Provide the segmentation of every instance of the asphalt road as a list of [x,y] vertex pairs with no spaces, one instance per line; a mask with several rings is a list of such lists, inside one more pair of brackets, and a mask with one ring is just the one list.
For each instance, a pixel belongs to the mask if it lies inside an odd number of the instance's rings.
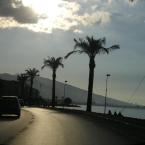
[[29,112],[22,109],[21,113],[21,117],[19,118],[16,117],[18,116],[8,116],[0,117],[0,145],[3,144],[8,141],[12,139],[13,138],[15,138],[18,134],[20,132],[24,130],[32,123],[33,119],[33,115]]
[[34,115],[34,119],[33,123],[31,123],[27,129],[22,131],[14,138],[9,142],[6,144],[13,145],[126,145],[134,143],[134,141],[125,136],[116,133],[100,124],[95,123],[95,122],[81,116],[70,114],[62,113],[54,110],[50,110],[37,108],[30,108],[26,110],[29,110]]

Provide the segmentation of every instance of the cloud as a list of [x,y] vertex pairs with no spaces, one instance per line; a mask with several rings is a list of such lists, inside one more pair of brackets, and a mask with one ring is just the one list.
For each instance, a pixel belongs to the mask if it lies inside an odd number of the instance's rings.
[[109,22],[111,17],[111,14],[109,12],[103,11],[97,11],[99,12],[95,12],[91,14],[85,13],[85,14],[81,16],[77,16],[76,19],[84,25],[91,25],[96,23],[100,24],[104,24]]
[[8,18],[4,17],[0,17],[0,28],[4,28],[13,27],[19,26],[19,24],[15,21],[14,20],[14,19],[10,17]]
[[99,0],[93,0],[87,1],[89,0],[81,1],[73,1],[61,0],[59,6],[58,4],[58,8],[60,12],[55,18],[50,16],[43,18],[39,16],[29,7],[22,4],[21,1],[13,0],[1,0],[0,5],[0,28],[10,28],[15,27],[26,28],[33,31],[38,32],[42,32],[51,33],[55,29],[65,30],[63,31],[71,30],[74,32],[82,32],[82,28],[87,26],[107,24],[111,19],[111,13],[107,10],[105,10],[107,4],[111,1],[105,0],[101,3],[102,2]]
[[76,29],[72,32],[77,33],[83,33],[81,30],[77,29]]
[[38,21],[38,15],[29,7],[23,6],[22,2],[17,0],[1,0],[0,3],[0,17],[5,17],[9,18],[7,19],[12,18],[19,23],[31,23],[29,24],[33,23],[37,23]]

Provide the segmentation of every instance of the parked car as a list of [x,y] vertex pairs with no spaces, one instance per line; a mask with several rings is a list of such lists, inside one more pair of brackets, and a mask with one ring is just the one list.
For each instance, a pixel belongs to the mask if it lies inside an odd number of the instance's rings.
[[12,114],[16,114],[19,118],[21,114],[21,109],[19,101],[17,97],[15,96],[3,96],[1,97],[0,98],[0,116],[5,114],[9,114],[7,115]]

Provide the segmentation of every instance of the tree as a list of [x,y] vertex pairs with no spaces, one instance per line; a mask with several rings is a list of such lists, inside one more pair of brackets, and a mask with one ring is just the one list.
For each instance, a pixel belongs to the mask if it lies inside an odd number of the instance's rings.
[[56,76],[56,72],[60,65],[63,69],[64,65],[62,63],[63,58],[61,57],[56,58],[54,57],[48,57],[46,60],[45,58],[43,63],[45,64],[42,66],[42,70],[44,67],[50,67],[48,68],[52,69],[52,77],[53,81],[52,90],[52,107],[55,107],[55,84]]
[[118,46],[120,45],[114,45],[108,48],[106,48],[104,47],[106,43],[106,39],[104,38],[97,39],[97,40],[92,37],[94,36],[90,37],[88,36],[87,35],[86,40],[84,40],[80,38],[79,39],[79,40],[74,39],[75,45],[73,51],[70,52],[64,57],[67,58],[71,55],[77,53],[81,54],[84,53],[88,55],[89,57],[89,77],[88,90],[87,107],[86,111],[91,112],[92,100],[93,84],[94,76],[95,60],[95,56],[101,54],[109,54],[109,52],[113,50],[121,48]]
[[19,75],[17,75],[17,79],[20,84],[21,95],[19,96],[23,99],[24,99],[24,95],[25,85],[28,78],[28,75],[24,73],[23,73]]
[[29,97],[32,97],[32,91],[33,87],[34,79],[36,76],[39,76],[39,70],[35,69],[37,68],[31,68],[33,69],[30,68],[26,70],[25,69],[27,76],[28,74],[28,76],[30,80],[30,86]]

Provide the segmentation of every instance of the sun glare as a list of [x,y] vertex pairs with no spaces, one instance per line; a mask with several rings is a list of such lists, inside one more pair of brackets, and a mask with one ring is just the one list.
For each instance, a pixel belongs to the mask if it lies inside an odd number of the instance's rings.
[[28,6],[32,8],[38,15],[48,17],[50,19],[55,19],[59,14],[60,16],[61,12],[59,5],[61,2],[61,0],[51,0],[53,1],[47,0],[23,0],[23,4],[26,6]]
[[28,28],[37,32],[49,32],[51,33],[53,29],[60,29],[67,30],[72,26],[76,25],[76,21],[75,24],[68,20],[73,17],[75,12],[79,10],[79,6],[78,4],[74,2],[70,2],[63,0],[51,0],[53,1],[47,0],[22,0],[24,6],[30,7],[38,16],[38,21],[36,24],[32,24],[32,27],[29,23]]

